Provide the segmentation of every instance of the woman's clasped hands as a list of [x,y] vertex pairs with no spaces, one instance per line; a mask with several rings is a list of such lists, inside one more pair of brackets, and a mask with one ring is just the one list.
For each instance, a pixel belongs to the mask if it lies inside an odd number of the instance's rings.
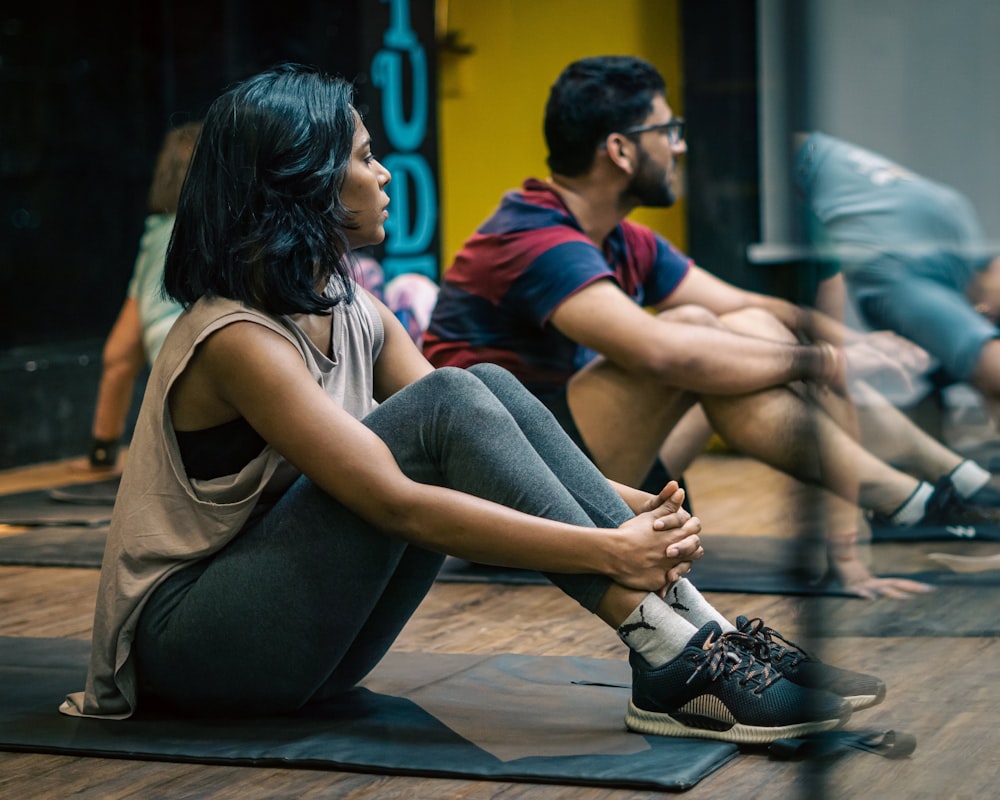
[[704,552],[700,539],[701,521],[682,507],[685,494],[676,481],[670,481],[658,495],[650,495],[636,510],[636,516],[619,526],[621,552],[609,574],[617,582],[630,588],[656,592],[663,596],[672,584],[690,572],[694,561],[701,558]]

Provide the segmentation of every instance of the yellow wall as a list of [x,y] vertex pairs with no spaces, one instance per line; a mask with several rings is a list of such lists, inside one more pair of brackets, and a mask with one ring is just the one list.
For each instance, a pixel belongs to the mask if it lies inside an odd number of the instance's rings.
[[[547,176],[542,120],[548,89],[564,66],[580,57],[607,54],[629,54],[643,57],[655,64],[667,80],[669,104],[678,116],[683,116],[678,0],[438,0],[438,25],[474,51],[466,56],[445,50],[439,53],[439,110],[442,268],[447,268],[462,243],[495,208],[503,191],[519,186],[524,178]],[[658,230],[682,249],[686,247],[683,200],[669,210],[641,209],[632,217]]]

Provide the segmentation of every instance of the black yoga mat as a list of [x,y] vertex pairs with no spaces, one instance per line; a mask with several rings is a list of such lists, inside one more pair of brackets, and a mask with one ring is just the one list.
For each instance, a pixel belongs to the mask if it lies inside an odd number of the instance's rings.
[[[746,537],[726,535],[705,535],[706,556],[695,565],[690,577],[702,591],[811,596],[849,597],[840,588],[821,579],[822,568],[819,562],[797,570],[789,567],[797,561],[795,542],[775,537]],[[977,588],[1000,587],[1000,568],[972,574],[952,572],[931,558],[932,553],[987,557],[1000,551],[1000,546],[985,542],[952,541],[929,543],[877,543],[863,550],[877,574],[907,577],[935,585]],[[0,537],[0,565],[100,568],[108,527],[54,526],[30,528],[22,533]],[[438,577],[441,582],[547,585],[549,580],[537,572],[478,564],[448,557]]]
[[50,499],[60,502],[81,505],[113,506],[115,501],[120,482],[120,476],[104,479],[104,480],[74,484],[58,487],[48,490]]
[[896,526],[879,526],[872,523],[871,528],[873,541],[918,542],[973,541],[983,541],[1000,542],[1000,525],[944,525],[904,527]]
[[[822,581],[822,568],[818,565],[803,568],[795,566],[800,559],[795,542],[775,537],[746,537],[726,535],[707,535],[702,538],[707,554],[693,566],[691,578],[702,591],[805,595],[843,595],[840,589]],[[495,567],[448,558],[437,579],[444,582],[483,582],[517,584],[544,584],[549,582],[543,575],[532,571]]]
[[31,527],[26,532],[0,537],[0,565],[14,566],[66,567],[100,568],[107,537],[108,527],[55,526],[51,527]]
[[[811,617],[824,636],[917,637],[1000,637],[1000,570],[990,569],[979,572],[956,572],[939,566],[935,554],[958,555],[970,560],[981,559],[987,562],[1000,550],[1000,544],[984,542],[935,542],[923,544],[876,544],[871,547],[880,574],[901,576],[929,584],[935,589],[927,594],[916,594],[904,600],[882,600],[867,602],[829,596],[816,598],[810,610]],[[921,560],[924,565],[921,569],[914,569]]]
[[[825,564],[817,552],[803,564],[802,552],[794,540],[775,537],[742,536],[707,534],[702,538],[707,554],[694,565],[689,578],[703,591],[812,596],[851,597],[839,587],[824,579]],[[987,556],[1000,550],[1000,544],[977,541],[952,540],[948,542],[877,542],[861,548],[860,553],[877,575],[903,577],[940,586],[1000,587],[1000,569],[973,574],[952,572],[933,559],[932,552],[970,556]],[[547,584],[547,578],[533,571],[495,567],[448,558],[437,579],[444,582],[531,584]]]
[[565,657],[485,656],[391,652],[363,685],[337,700],[295,715],[258,718],[188,720],[152,714],[122,721],[69,718],[56,712],[65,692],[83,687],[89,643],[81,640],[0,637],[0,749],[73,755],[239,765],[322,768],[403,775],[470,778],[662,790],[687,789],[737,755],[736,745],[700,740],[644,736],[627,732],[622,721],[629,691],[613,684],[629,683],[630,673],[625,661]]
[[[105,525],[110,521],[114,498],[107,502],[108,488],[99,486],[95,489],[83,490],[78,484],[54,489],[36,490],[4,495],[0,495],[0,524],[23,526],[39,526],[68,525],[72,526],[93,525]],[[95,497],[103,498],[102,502],[94,502]]]
[[[786,568],[795,561],[795,543],[777,538],[720,536],[705,536],[706,557],[696,563],[689,577],[701,591],[810,596],[810,618],[815,625],[814,633],[823,636],[922,637],[988,637],[1000,635],[1000,568],[975,572],[955,572],[942,567],[935,554],[956,555],[989,563],[1000,550],[997,543],[960,541],[913,543],[884,542],[860,547],[860,554],[876,574],[888,577],[903,577],[931,585],[935,591],[901,600],[884,598],[871,602],[846,594],[841,588],[819,579],[822,569],[817,563],[795,572]],[[465,579],[486,580],[503,571],[459,562],[450,568]],[[545,581],[541,575],[526,573],[509,582]]]
[[[716,536],[707,542],[708,555],[696,564],[691,577],[703,591],[811,595],[841,595],[840,589],[817,580],[818,569],[813,573],[797,571],[788,568],[795,558],[794,547],[790,542],[776,538]],[[0,565],[81,567],[98,568],[101,564],[108,528],[56,526],[31,528],[23,533],[0,537]],[[448,557],[438,577],[440,582],[491,583],[522,585],[547,585],[549,581],[538,572],[478,564]]]
[[975,637],[994,638],[1000,635],[1000,585],[994,580],[993,584],[984,587],[974,580],[971,585],[938,586],[931,594],[913,596],[905,600],[882,599],[872,602],[845,598],[823,597],[815,598],[811,614],[817,634],[828,637],[875,637],[883,639],[899,637]]

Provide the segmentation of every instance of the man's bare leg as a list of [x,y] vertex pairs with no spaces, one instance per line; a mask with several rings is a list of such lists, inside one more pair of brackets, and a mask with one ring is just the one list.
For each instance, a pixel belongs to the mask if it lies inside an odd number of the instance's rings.
[[700,404],[692,405],[671,431],[659,451],[659,458],[671,475],[681,475],[687,470],[697,457],[704,452],[713,434],[713,430]]
[[[828,388],[814,385],[794,384],[789,387],[811,410],[814,420],[816,447],[822,458],[836,463],[846,450],[848,472],[843,471],[844,464],[840,461],[837,494],[825,496],[825,530],[827,562],[833,573],[844,587],[870,600],[880,596],[902,599],[914,594],[931,591],[928,585],[903,579],[876,577],[861,560],[857,543],[869,540],[871,533],[867,520],[859,513],[858,505],[887,513],[877,506],[881,496],[891,506],[885,491],[888,486],[880,481],[889,480],[898,483],[903,474],[891,468],[891,475],[883,471],[888,466],[864,451],[864,460],[875,473],[877,483],[871,484],[861,466],[852,479],[849,460],[859,440],[859,418],[850,398]],[[763,311],[751,310],[723,316],[724,324],[737,332],[785,341],[795,341],[794,335],[773,316]],[[917,481],[911,483],[916,489]]]
[[[805,482],[821,485],[850,502],[860,501],[862,507],[888,514],[906,502],[920,482],[877,459],[844,432],[828,416],[785,387],[745,395],[729,396],[703,396],[701,400],[713,428],[733,447]],[[567,402],[576,423],[599,468],[611,479],[636,486],[649,470],[662,442],[695,400],[691,394],[643,380],[600,358],[576,375],[567,386]]]
[[[920,482],[880,462],[834,424],[832,419],[797,393],[783,387],[746,395],[703,397],[703,405],[718,432],[734,447],[798,478],[823,485],[848,503],[856,516],[860,482],[864,507],[891,514],[913,494]],[[611,478],[633,486],[645,476],[657,451],[685,414],[691,414],[683,424],[685,436],[694,435],[699,427],[692,394],[629,374],[602,358],[575,375],[567,386],[567,402],[575,421],[599,468]],[[864,596],[906,597],[908,593],[927,590],[921,583],[876,578],[857,561],[855,543],[858,527],[852,525],[834,532],[827,547],[837,560],[837,573],[846,586]],[[676,469],[683,462],[668,457],[665,463]],[[821,446],[830,437],[834,441]]]
[[567,385],[567,404],[584,441],[601,471],[609,478],[631,486],[639,486],[652,466],[662,444],[672,429],[695,401],[695,396],[681,390],[663,386],[629,373],[600,357],[576,374]]
[[1000,428],[1000,339],[995,339],[986,343],[983,347],[971,380],[974,386],[982,392],[995,426]]
[[919,486],[918,480],[885,464],[850,437],[824,412],[811,405],[790,389],[780,388],[738,397],[701,397],[702,404],[713,427],[730,446],[802,481],[823,487],[843,498],[864,508],[889,515],[902,505]]
[[[964,461],[962,457],[922,430],[866,382],[857,381],[852,384],[852,394],[844,394],[816,386],[792,385],[792,389],[827,413],[845,433],[864,443],[864,447],[881,461],[897,464],[909,474],[932,483],[949,474]],[[795,341],[793,334],[771,315],[757,310],[722,316],[721,321],[730,329],[749,335],[757,335],[782,341]],[[863,401],[860,406],[853,401],[858,396]]]
[[[918,477],[932,482],[950,472],[962,462],[963,458],[915,424],[880,393],[864,381],[858,381],[852,384],[852,393],[857,399],[857,416],[861,439],[869,449],[885,461],[899,464]],[[833,397],[832,405],[843,401],[840,397]]]

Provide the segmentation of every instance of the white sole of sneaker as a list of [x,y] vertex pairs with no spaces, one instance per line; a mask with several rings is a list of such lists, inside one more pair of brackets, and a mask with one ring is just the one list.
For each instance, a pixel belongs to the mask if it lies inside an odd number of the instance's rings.
[[846,722],[850,715],[839,718],[777,727],[765,727],[745,725],[736,722],[726,729],[717,729],[693,727],[685,724],[667,714],[647,711],[637,708],[630,699],[625,721],[627,727],[634,732],[664,736],[691,738],[704,738],[740,744],[766,744],[782,738],[791,738],[840,728]]
[[879,693],[874,695],[865,695],[845,696],[844,700],[851,704],[853,710],[856,711],[868,708],[877,705],[883,701],[886,695],[884,686]]

